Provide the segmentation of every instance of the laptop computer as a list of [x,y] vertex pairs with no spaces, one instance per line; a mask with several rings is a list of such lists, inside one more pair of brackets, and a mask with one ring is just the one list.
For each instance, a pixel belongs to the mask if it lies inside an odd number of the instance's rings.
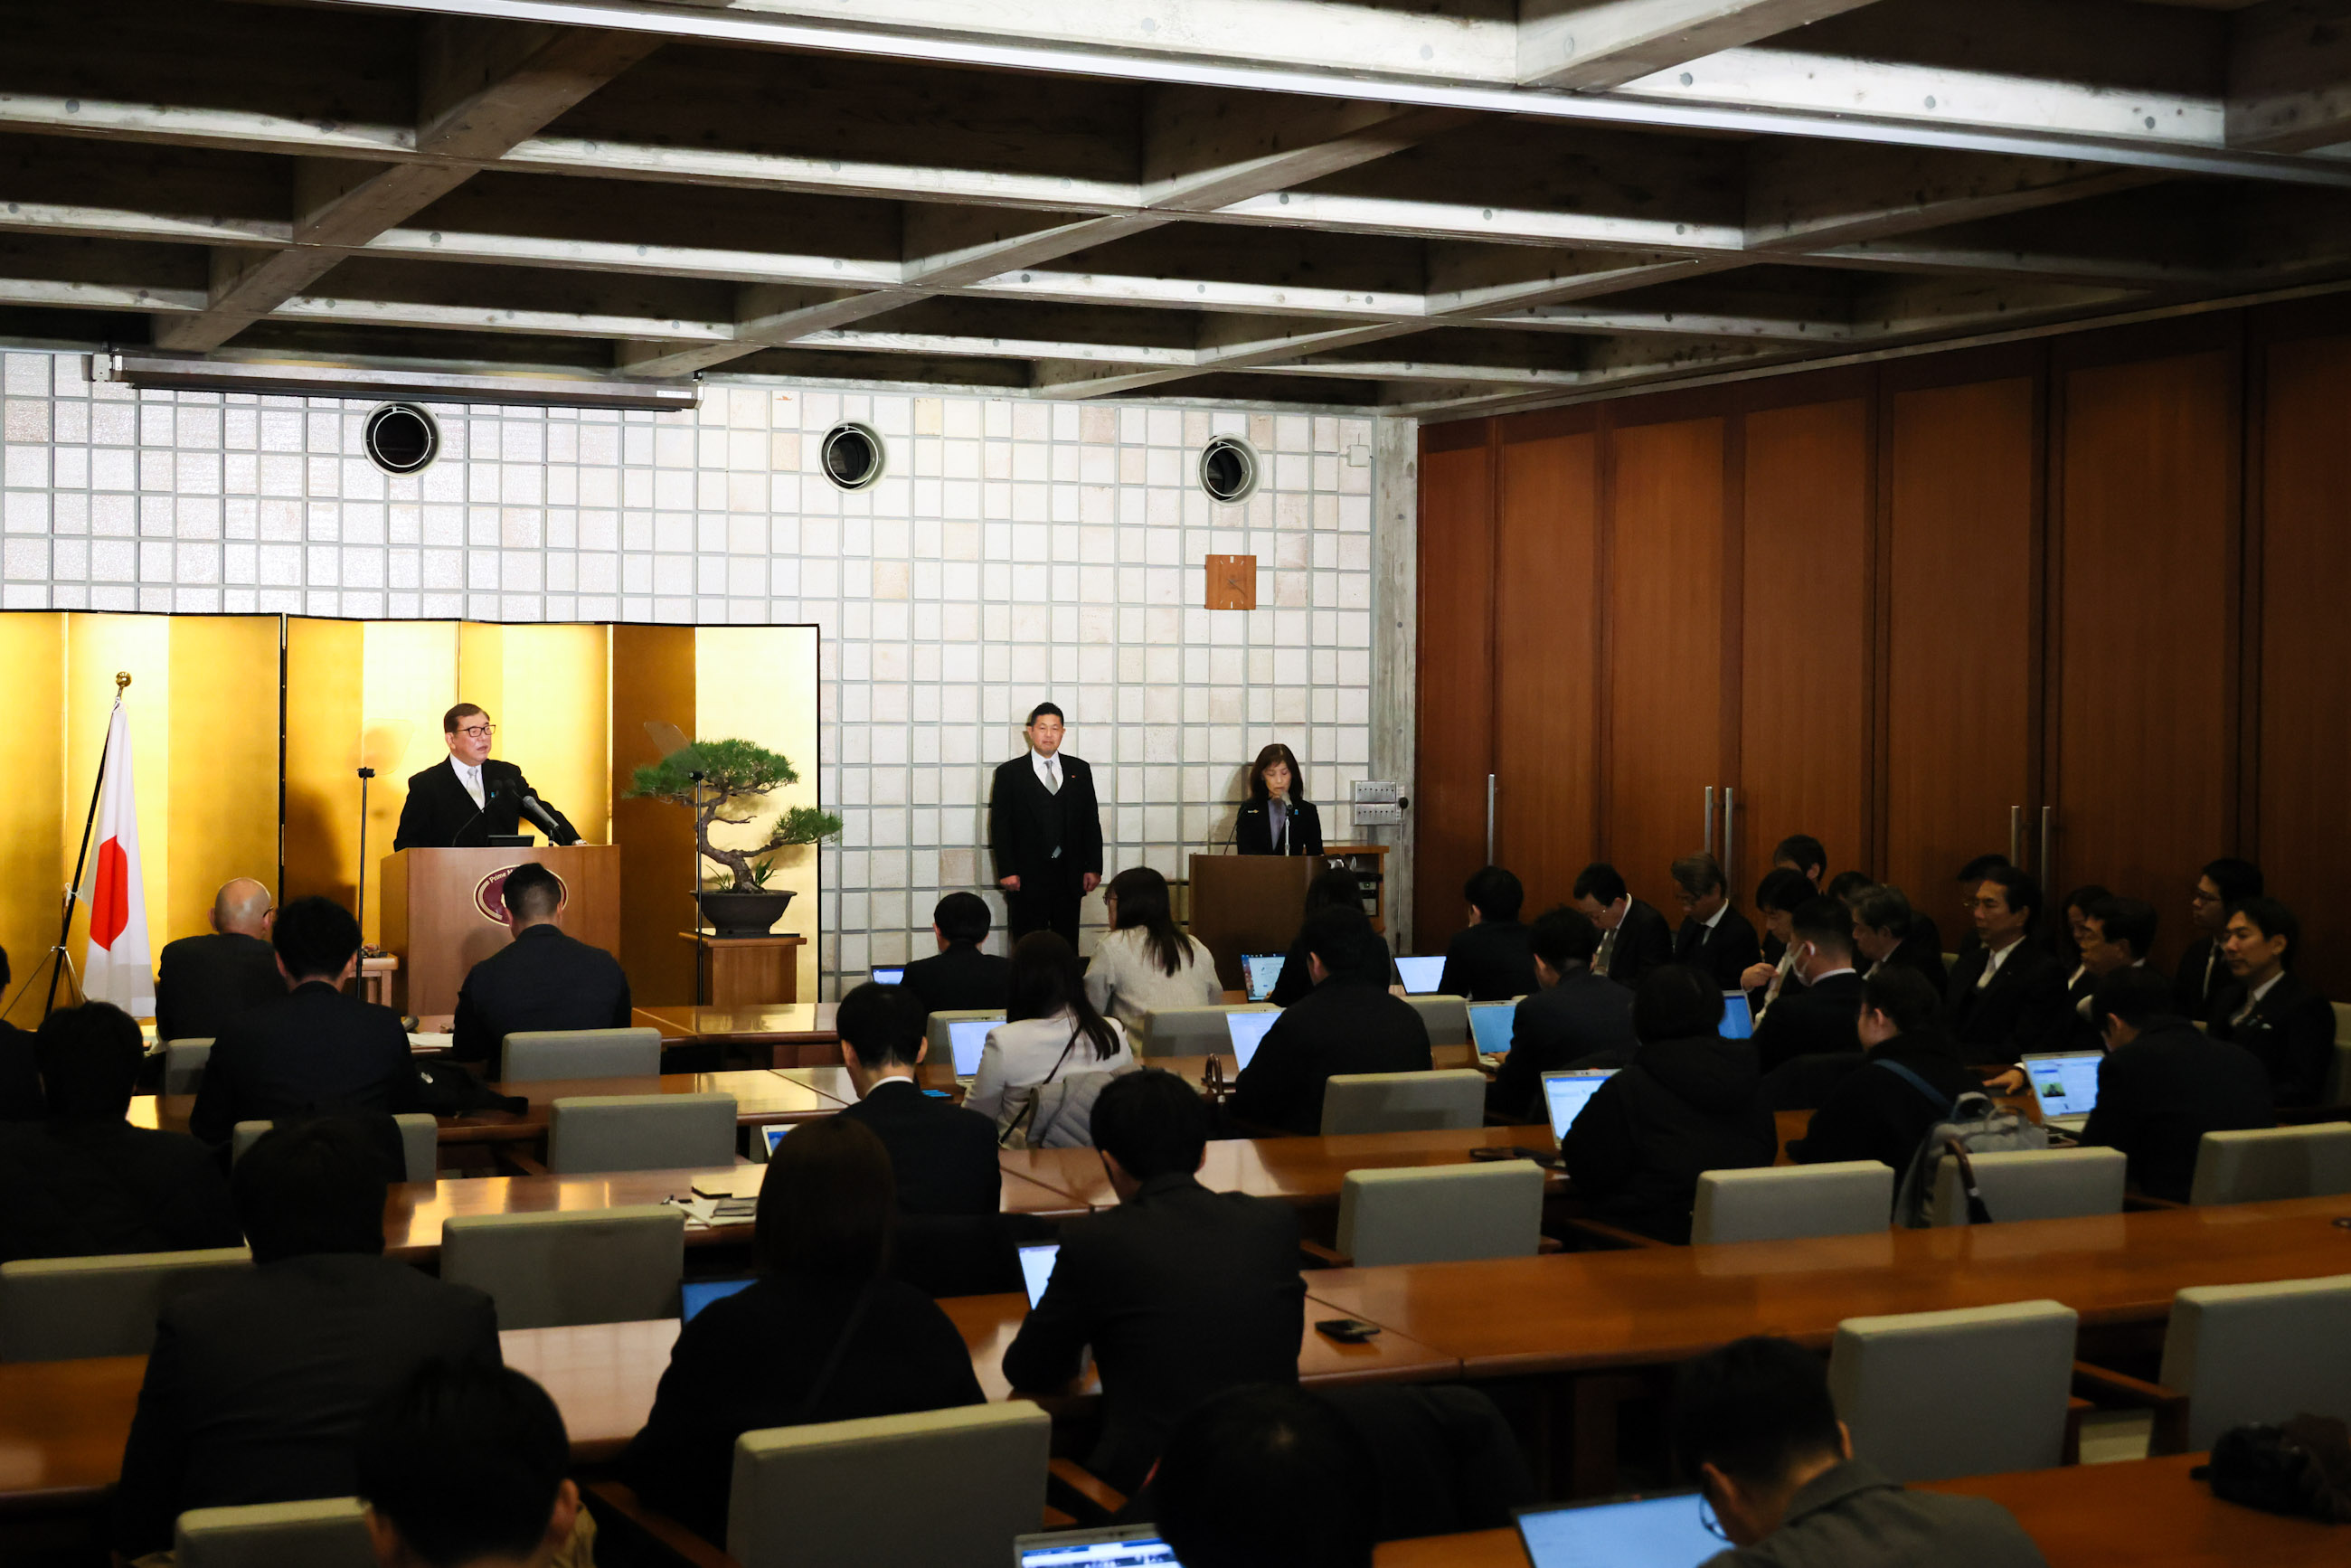
[[1698,1492],[1685,1492],[1562,1504],[1516,1511],[1516,1521],[1529,1562],[1536,1568],[1690,1568],[1726,1550],[1726,1542],[1705,1528]]
[[681,1284],[681,1322],[689,1322],[701,1311],[712,1302],[740,1291],[755,1282],[751,1277],[735,1279],[687,1281]]
[[1511,1044],[1517,1003],[1513,1001],[1470,1004],[1468,1011],[1475,1050],[1479,1055],[1499,1057],[1508,1053]]
[[1238,1070],[1245,1070],[1266,1034],[1281,1016],[1280,1009],[1256,1012],[1232,1012],[1226,1015],[1228,1032]]
[[903,983],[904,973],[904,967],[876,967],[871,972],[872,983],[888,986],[896,986]]
[[1555,1139],[1563,1141],[1566,1132],[1602,1083],[1614,1072],[1614,1069],[1557,1070],[1542,1074],[1543,1096]]
[[1154,1525],[1020,1536],[1015,1542],[1014,1568],[1181,1568],[1173,1552],[1160,1537]]
[[956,1076],[961,1080],[976,1077],[988,1033],[1005,1020],[1001,1018],[951,1020],[948,1024],[949,1042]]
[[1051,1276],[1059,1251],[1059,1243],[1022,1245],[1019,1249],[1019,1260],[1029,1304],[1033,1310],[1040,1301]]
[[2039,1097],[2043,1124],[2076,1132],[2084,1127],[2097,1101],[2102,1051],[2027,1055],[2022,1059],[2030,1084]]
[[1753,1021],[1746,993],[1736,990],[1725,990],[1723,994],[1725,1012],[1719,1031],[1721,1038],[1735,1040],[1751,1039],[1753,1032]]
[[765,1157],[771,1160],[783,1137],[793,1130],[798,1124],[784,1123],[764,1124],[759,1129],[759,1134],[763,1141]]
[[1437,993],[1441,984],[1445,960],[1442,955],[1437,956],[1399,956],[1395,960],[1400,979],[1407,995],[1425,995]]
[[1283,954],[1249,954],[1242,956],[1247,999],[1252,1002],[1260,1002],[1269,998],[1279,981],[1286,958]]

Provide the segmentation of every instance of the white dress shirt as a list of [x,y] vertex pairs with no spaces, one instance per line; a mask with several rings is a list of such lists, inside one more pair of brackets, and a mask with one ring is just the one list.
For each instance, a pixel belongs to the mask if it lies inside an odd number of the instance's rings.
[[1987,988],[2001,967],[2011,955],[2022,947],[2026,938],[2021,935],[2007,946],[1990,953],[1986,966],[1973,988],[1980,990]]
[[2244,1004],[2235,1013],[2231,1019],[2231,1027],[2242,1023],[2257,1007],[2262,998],[2283,977],[2284,970],[2281,969],[2280,973],[2251,990]]
[[481,766],[464,764],[453,754],[450,758],[450,766],[467,793],[479,809],[486,807]]

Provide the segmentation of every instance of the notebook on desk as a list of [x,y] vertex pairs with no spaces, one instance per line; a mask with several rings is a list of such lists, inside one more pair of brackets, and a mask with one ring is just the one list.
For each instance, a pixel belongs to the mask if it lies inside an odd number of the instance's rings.
[[1253,1012],[1233,1012],[1226,1015],[1228,1033],[1237,1062],[1237,1070],[1246,1070],[1267,1032],[1281,1016],[1280,1009]]
[[1542,1089],[1549,1117],[1556,1140],[1563,1141],[1566,1132],[1604,1082],[1614,1073],[1614,1069],[1559,1070],[1542,1074]]
[[1437,994],[1441,984],[1445,960],[1442,955],[1399,956],[1395,960],[1401,983],[1408,995]]
[[1471,1003],[1468,1010],[1475,1049],[1480,1056],[1499,1057],[1507,1054],[1511,1045],[1517,1001]]
[[2025,1055],[2022,1061],[2031,1085],[2038,1096],[2044,1125],[2077,1131],[2084,1127],[2097,1102],[2102,1051]]
[[1569,1503],[1517,1511],[1516,1521],[1531,1568],[1692,1568],[1727,1548],[1725,1540],[1706,1529],[1698,1492],[1690,1492]]
[[1286,959],[1286,954],[1249,954],[1242,956],[1247,999],[1251,1002],[1262,1002],[1270,998],[1278,983]]
[[1152,1525],[1020,1536],[1015,1542],[1015,1568],[1180,1568],[1177,1559]]
[[1019,1249],[1019,1260],[1029,1304],[1032,1309],[1039,1304],[1050,1281],[1058,1255],[1059,1243],[1027,1244]]

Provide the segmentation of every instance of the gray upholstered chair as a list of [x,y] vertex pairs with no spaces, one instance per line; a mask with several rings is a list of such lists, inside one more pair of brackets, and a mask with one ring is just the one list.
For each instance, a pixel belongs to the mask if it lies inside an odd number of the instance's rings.
[[[2121,1151],[2105,1146],[2062,1149],[2025,1150],[1973,1155],[1970,1158],[1988,1212],[1995,1223],[2121,1213],[2128,1163]],[[1938,1166],[1934,1201],[1935,1223],[1940,1227],[1970,1223],[1958,1160],[1944,1159]]]
[[572,1030],[519,1031],[505,1036],[500,1061],[500,1080],[510,1084],[550,1080],[659,1075],[663,1039],[657,1030],[647,1026],[619,1029]]
[[1323,1136],[1374,1133],[1475,1128],[1483,1125],[1486,1076],[1474,1069],[1338,1075],[1327,1080],[1320,1132]]
[[1899,1481],[1925,1481],[1960,1476],[2051,1469],[2064,1456],[2077,1322],[2074,1310],[2046,1300],[1979,1308],[1845,1320],[1838,1325],[1829,1363],[1829,1382],[1838,1414],[1851,1429],[1855,1456]]
[[2200,1142],[2190,1188],[2191,1204],[2229,1204],[2351,1193],[2351,1123],[2330,1123],[2263,1129],[2205,1133]]
[[1427,1030],[1432,1048],[1468,1044],[1472,1039],[1466,998],[1446,994],[1427,994],[1403,998],[1418,1012]]
[[[433,1115],[422,1113],[399,1113],[392,1118],[399,1132],[402,1147],[404,1182],[434,1183],[438,1174],[438,1123]],[[275,1124],[266,1121],[246,1121],[234,1124],[231,1149],[233,1166]]]
[[162,1092],[167,1095],[193,1094],[199,1091],[203,1073],[214,1042],[211,1036],[170,1040],[163,1044],[164,1066]]
[[1222,1004],[1159,1009],[1144,1015],[1134,1032],[1134,1046],[1137,1057],[1203,1056],[1228,1052],[1233,1048],[1227,1016],[1236,1012],[1276,1012],[1268,1003]]
[[2331,1106],[2351,1104],[2351,1004],[2335,1001],[2332,1005],[2335,1020],[2335,1041],[2327,1077],[2322,1092],[2321,1103]]
[[0,1362],[48,1361],[147,1354],[152,1345],[156,1319],[162,1305],[175,1295],[218,1281],[228,1271],[250,1268],[250,1252],[241,1248],[16,1261],[0,1264]]
[[179,1568],[375,1568],[376,1560],[360,1501],[348,1498],[193,1510],[180,1515],[175,1531],[175,1562]]
[[684,1214],[674,1206],[651,1205],[606,1208],[451,1217],[443,1227],[440,1276],[444,1281],[474,1286],[493,1297],[501,1330],[661,1319],[677,1315],[682,1278]]
[[[747,1432],[736,1442],[726,1550],[744,1568],[871,1568],[873,1564],[920,1563],[925,1568],[998,1568],[1009,1560],[1015,1537],[1036,1531],[1044,1507],[1051,1430],[1050,1418],[1032,1402],[1011,1401],[911,1414]],[[874,1507],[873,1478],[920,1475],[921,1485],[892,1489],[888,1507]]]
[[2302,1412],[2351,1419],[2351,1274],[2302,1281],[2184,1289],[2176,1293],[2164,1344],[2159,1383],[2189,1397],[2187,1444],[2190,1449],[2208,1449],[2220,1431],[2246,1423],[2276,1424]]
[[737,1101],[730,1093],[705,1093],[562,1097],[552,1102],[549,1137],[549,1169],[558,1175],[726,1166],[736,1163]]
[[1540,1249],[1544,1172],[1530,1160],[1348,1171],[1343,1182],[1336,1236],[1337,1250],[1360,1267],[1534,1255]]
[[1890,1224],[1895,1173],[1876,1160],[1708,1171],[1698,1177],[1693,1214],[1693,1244],[1790,1239],[1885,1231]]

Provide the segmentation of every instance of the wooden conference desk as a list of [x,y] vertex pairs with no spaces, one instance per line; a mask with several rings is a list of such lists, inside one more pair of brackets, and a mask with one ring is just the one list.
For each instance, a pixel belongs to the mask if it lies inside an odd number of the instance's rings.
[[838,1063],[837,1002],[768,1004],[731,1008],[681,1006],[633,1009],[635,1022],[659,1030],[667,1043],[713,1042],[775,1068]]
[[[1491,1126],[1465,1130],[1217,1141],[1208,1144],[1198,1180],[1212,1190],[1278,1198],[1302,1206],[1335,1204],[1350,1170],[1460,1164],[1474,1148],[1519,1146],[1542,1149],[1551,1142],[1543,1128]],[[1116,1205],[1096,1150],[1090,1148],[1004,1150],[998,1156],[1005,1172],[1061,1193],[1091,1208],[1106,1208]]]

